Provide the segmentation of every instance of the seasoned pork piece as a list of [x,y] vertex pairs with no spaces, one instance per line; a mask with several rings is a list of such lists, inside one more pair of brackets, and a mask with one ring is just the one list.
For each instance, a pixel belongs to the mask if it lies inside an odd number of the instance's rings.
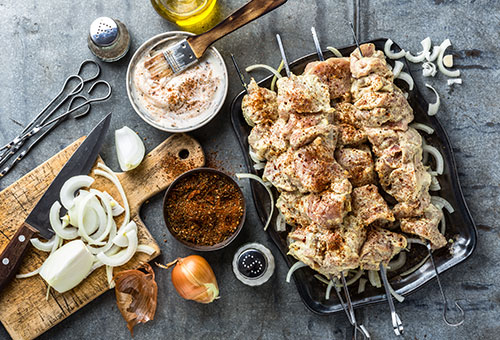
[[357,101],[359,99],[365,94],[371,92],[393,92],[395,88],[393,81],[393,77],[391,73],[387,78],[375,73],[368,75],[368,76],[353,80],[351,87],[351,92],[353,101]]
[[360,46],[363,56],[363,58],[359,52],[359,49],[355,49],[350,56],[350,65],[352,76],[355,78],[359,78],[367,76],[373,73],[377,74],[383,77],[392,77],[392,72],[388,69],[385,57],[382,51],[375,50],[375,45],[371,44],[364,44]]
[[424,214],[424,209],[429,205],[431,201],[431,197],[428,191],[423,190],[420,195],[416,200],[410,201],[405,201],[397,203],[393,208],[393,212],[395,216],[399,219],[403,218],[414,217],[420,216]]
[[367,233],[366,240],[361,249],[360,258],[361,268],[367,270],[379,270],[380,263],[386,266],[394,256],[398,254],[401,250],[407,246],[407,240],[403,235],[381,228],[371,227]]
[[401,230],[404,232],[417,235],[431,242],[432,248],[437,249],[446,246],[447,242],[444,236],[440,232],[438,228],[439,223],[444,217],[442,211],[432,204],[430,204],[426,208],[422,217],[412,218],[405,218],[401,219]]
[[346,147],[335,150],[335,156],[337,161],[349,174],[350,181],[354,187],[364,186],[363,185],[376,183],[376,174],[374,170],[374,164],[370,150],[368,146],[365,145],[358,148],[348,148]]
[[265,123],[259,124],[253,127],[248,137],[248,141],[252,151],[255,153],[258,158],[270,160],[274,159],[282,153],[286,151],[289,145],[288,141],[288,137],[285,133],[285,129],[286,121],[279,119],[273,123]]
[[268,161],[265,166],[263,175],[263,179],[268,181],[272,183],[278,190],[283,191],[288,191],[292,192],[298,190],[298,186],[301,186],[294,171],[293,162],[293,153],[290,149],[280,155],[276,158]]
[[343,222],[344,218],[351,209],[351,202],[350,195],[352,188],[348,179],[338,179],[326,190],[317,194],[312,193],[304,195],[298,192],[282,192],[276,204],[285,218],[286,223],[295,226],[302,226],[314,223],[323,228],[331,228],[336,227]]
[[319,80],[329,86],[330,100],[345,98],[349,94],[351,85],[351,75],[349,58],[330,58],[324,61],[311,62],[307,65],[304,71],[304,74],[312,74],[318,76]]
[[388,177],[381,177],[379,172],[380,183],[385,191],[392,196],[399,202],[413,202],[419,199],[423,193],[428,191],[431,180],[430,174],[426,171],[421,162],[416,163],[406,163],[399,168],[392,171]]
[[339,276],[341,271],[349,269],[356,269],[359,265],[359,251],[364,241],[366,234],[365,228],[355,216],[348,216],[340,227],[333,229],[323,229],[314,224],[309,225],[306,227],[297,228],[288,235],[289,243],[289,254],[308,265],[313,269],[327,276],[332,275]]
[[282,132],[288,136],[291,148],[297,149],[311,142],[318,137],[324,137],[328,140],[332,140],[336,145],[337,131],[336,127],[332,124],[333,118],[333,113],[307,114],[302,114],[290,113],[288,121]]
[[278,113],[281,115],[286,115],[290,113],[310,113],[331,112],[329,91],[328,86],[321,82],[316,75],[303,75],[297,76],[293,75],[289,77],[283,77],[277,80],[278,94],[277,98],[278,106]]
[[348,124],[339,124],[336,126],[338,133],[338,145],[342,146],[351,145],[357,145],[363,143],[367,141],[367,137],[363,130],[357,128],[352,125]]
[[383,197],[379,194],[378,189],[375,185],[371,184],[352,189],[352,209],[354,214],[361,219],[364,224],[368,225],[378,220],[393,222],[395,220],[394,216]]
[[242,110],[244,118],[250,126],[255,126],[253,125],[272,122],[276,120],[278,116],[278,110],[277,97],[276,93],[265,88],[259,87],[253,78],[252,78],[248,86],[248,93],[243,97],[242,104]]

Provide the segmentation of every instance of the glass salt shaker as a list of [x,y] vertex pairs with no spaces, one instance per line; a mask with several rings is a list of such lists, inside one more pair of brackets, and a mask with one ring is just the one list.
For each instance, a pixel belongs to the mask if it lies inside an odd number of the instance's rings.
[[270,250],[261,244],[257,243],[248,243],[239,248],[234,256],[232,265],[235,276],[243,283],[249,286],[258,286],[267,282],[274,272],[275,266],[274,258]]
[[100,17],[93,21],[90,27],[90,31],[87,40],[88,46],[92,53],[104,62],[113,62],[118,60],[125,56],[129,49],[130,45],[130,35],[125,25],[121,21],[107,17]]

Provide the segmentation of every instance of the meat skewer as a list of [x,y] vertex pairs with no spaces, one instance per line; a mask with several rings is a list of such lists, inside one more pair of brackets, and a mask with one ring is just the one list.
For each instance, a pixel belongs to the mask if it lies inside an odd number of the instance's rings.
[[236,70],[239,77],[241,83],[246,92],[248,93],[248,87],[245,81],[244,76],[239,67],[233,54],[231,52],[231,58],[234,66]]
[[[380,274],[381,276],[390,310],[392,323],[394,332],[398,336],[402,335],[404,330],[402,322],[399,316],[396,311],[392,297],[389,281],[388,281],[386,269],[383,262],[380,262],[379,267]],[[352,22],[350,22],[350,27],[358,49],[360,54],[361,58],[364,58],[357,36],[353,26]],[[359,17],[356,19],[359,20]]]
[[[340,276],[342,284],[345,297],[347,302],[347,307],[345,304],[341,298],[340,293],[336,290],[338,298],[342,305],[344,309],[347,308],[346,313],[350,322],[354,327],[354,339],[358,338],[357,337],[357,331],[359,330],[362,334],[365,339],[371,339],[370,335],[366,329],[363,325],[358,325],[355,315],[354,309],[352,305],[352,302],[349,290],[346,281],[345,276],[343,271],[340,271]],[[313,38],[319,61],[324,62],[325,60],[317,34],[315,28],[311,26],[311,31]]]
[[286,73],[289,78],[292,74],[288,64],[282,41],[280,35],[276,33],[276,37],[280,51],[284,65],[286,72]]

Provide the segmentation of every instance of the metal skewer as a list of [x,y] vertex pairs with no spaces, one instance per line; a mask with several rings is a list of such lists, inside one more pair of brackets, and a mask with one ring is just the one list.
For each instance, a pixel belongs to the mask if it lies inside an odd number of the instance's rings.
[[390,310],[393,328],[396,335],[399,336],[403,334],[404,330],[402,322],[399,316],[396,311],[389,286],[386,269],[384,265],[380,262],[380,272],[382,279],[386,295]]
[[354,39],[361,56],[362,57],[364,57],[361,50],[357,35],[356,35],[352,22],[349,22],[349,23],[353,36]]
[[311,27],[311,31],[313,38],[314,43],[316,48],[317,54],[320,61],[324,61],[325,60],[324,57],[321,47],[316,31],[314,27]]
[[355,36],[359,38],[360,36],[360,0],[353,0],[353,13],[354,19],[353,17]]
[[244,76],[239,67],[233,54],[231,54],[231,58],[234,66],[236,70],[239,77],[241,83],[246,92],[248,93],[248,87],[245,81]]
[[290,77],[292,74],[289,67],[284,49],[281,38],[279,34],[276,34],[276,37],[280,51],[284,65],[286,72],[288,77]]
[[448,321],[447,316],[448,304],[447,299],[445,294],[440,280],[439,275],[435,262],[430,242],[427,240],[426,244],[433,268],[435,272],[437,281],[442,298],[443,302],[443,319],[445,323],[449,326],[455,327],[459,326],[463,324],[465,320],[465,313],[461,306],[460,306],[456,300],[454,301],[457,308],[460,312],[461,316],[461,320],[455,323]]

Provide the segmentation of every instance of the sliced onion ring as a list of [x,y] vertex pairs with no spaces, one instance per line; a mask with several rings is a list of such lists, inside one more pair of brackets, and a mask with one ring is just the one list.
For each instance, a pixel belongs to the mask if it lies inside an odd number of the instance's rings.
[[393,40],[389,39],[385,42],[384,48],[384,52],[386,56],[390,59],[399,59],[405,56],[406,52],[404,49],[401,49],[398,53],[392,52],[391,48],[393,44]]
[[67,180],[63,185],[60,192],[60,200],[62,205],[68,210],[73,206],[75,197],[75,192],[81,188],[85,187],[89,187],[94,182],[94,178],[84,175],[77,175],[79,176],[74,176]]
[[434,129],[431,127],[425,124],[416,122],[414,122],[410,124],[410,128],[411,126],[412,128],[426,132],[428,134],[432,134],[434,133]]
[[341,52],[337,49],[333,47],[329,46],[327,46],[326,49],[334,54],[335,57],[342,58],[343,56]]
[[399,61],[395,61],[395,63],[394,67],[392,71],[393,72],[393,76],[396,78],[398,77],[402,70],[404,65],[403,63]]
[[131,221],[130,224],[134,224],[135,228],[129,232],[127,232],[128,244],[127,248],[123,249],[115,255],[110,256],[106,254],[101,252],[102,253],[97,254],[97,258],[106,265],[110,266],[115,267],[123,265],[129,261],[134,255],[137,250],[138,245],[137,228],[135,222]]
[[60,213],[61,205],[59,201],[55,201],[51,207],[49,214],[49,218],[51,227],[54,231],[56,235],[57,235],[61,238],[66,240],[70,240],[75,239],[78,235],[78,230],[72,227],[66,228],[67,222],[61,222]]
[[440,97],[436,89],[429,84],[426,83],[425,86],[432,90],[435,93],[436,97],[436,102],[434,103],[429,103],[428,110],[428,115],[431,116],[435,115],[438,112],[440,104]]
[[449,39],[446,39],[440,46],[440,51],[438,55],[437,61],[437,65],[440,71],[440,72],[449,77],[459,77],[460,75],[460,70],[456,70],[452,71],[448,70],[443,64],[443,60],[444,54],[446,50],[450,45],[451,47],[451,43]]
[[408,83],[409,89],[410,91],[413,90],[414,86],[414,82],[413,79],[410,74],[409,74],[405,72],[400,72],[396,78],[399,79],[400,79]]
[[443,157],[439,151],[439,150],[434,147],[429,145],[425,145],[424,147],[423,145],[423,151],[424,150],[433,156],[436,161],[436,171],[438,175],[442,175],[444,171],[444,161]]
[[419,63],[424,61],[430,54],[430,50],[432,45],[431,43],[431,39],[428,37],[421,41],[421,44],[423,48],[421,52],[420,52],[415,56],[411,55],[410,51],[406,52],[405,56],[407,60],[413,63]]
[[245,70],[246,72],[250,72],[256,69],[262,68],[267,70],[274,74],[278,79],[281,78],[282,78],[282,76],[277,70],[272,67],[268,65],[262,64],[256,64],[254,65],[248,66]]
[[298,261],[292,265],[289,270],[287,274],[285,282],[290,283],[291,277],[294,272],[298,269],[303,267],[307,267],[308,265],[301,261]]

